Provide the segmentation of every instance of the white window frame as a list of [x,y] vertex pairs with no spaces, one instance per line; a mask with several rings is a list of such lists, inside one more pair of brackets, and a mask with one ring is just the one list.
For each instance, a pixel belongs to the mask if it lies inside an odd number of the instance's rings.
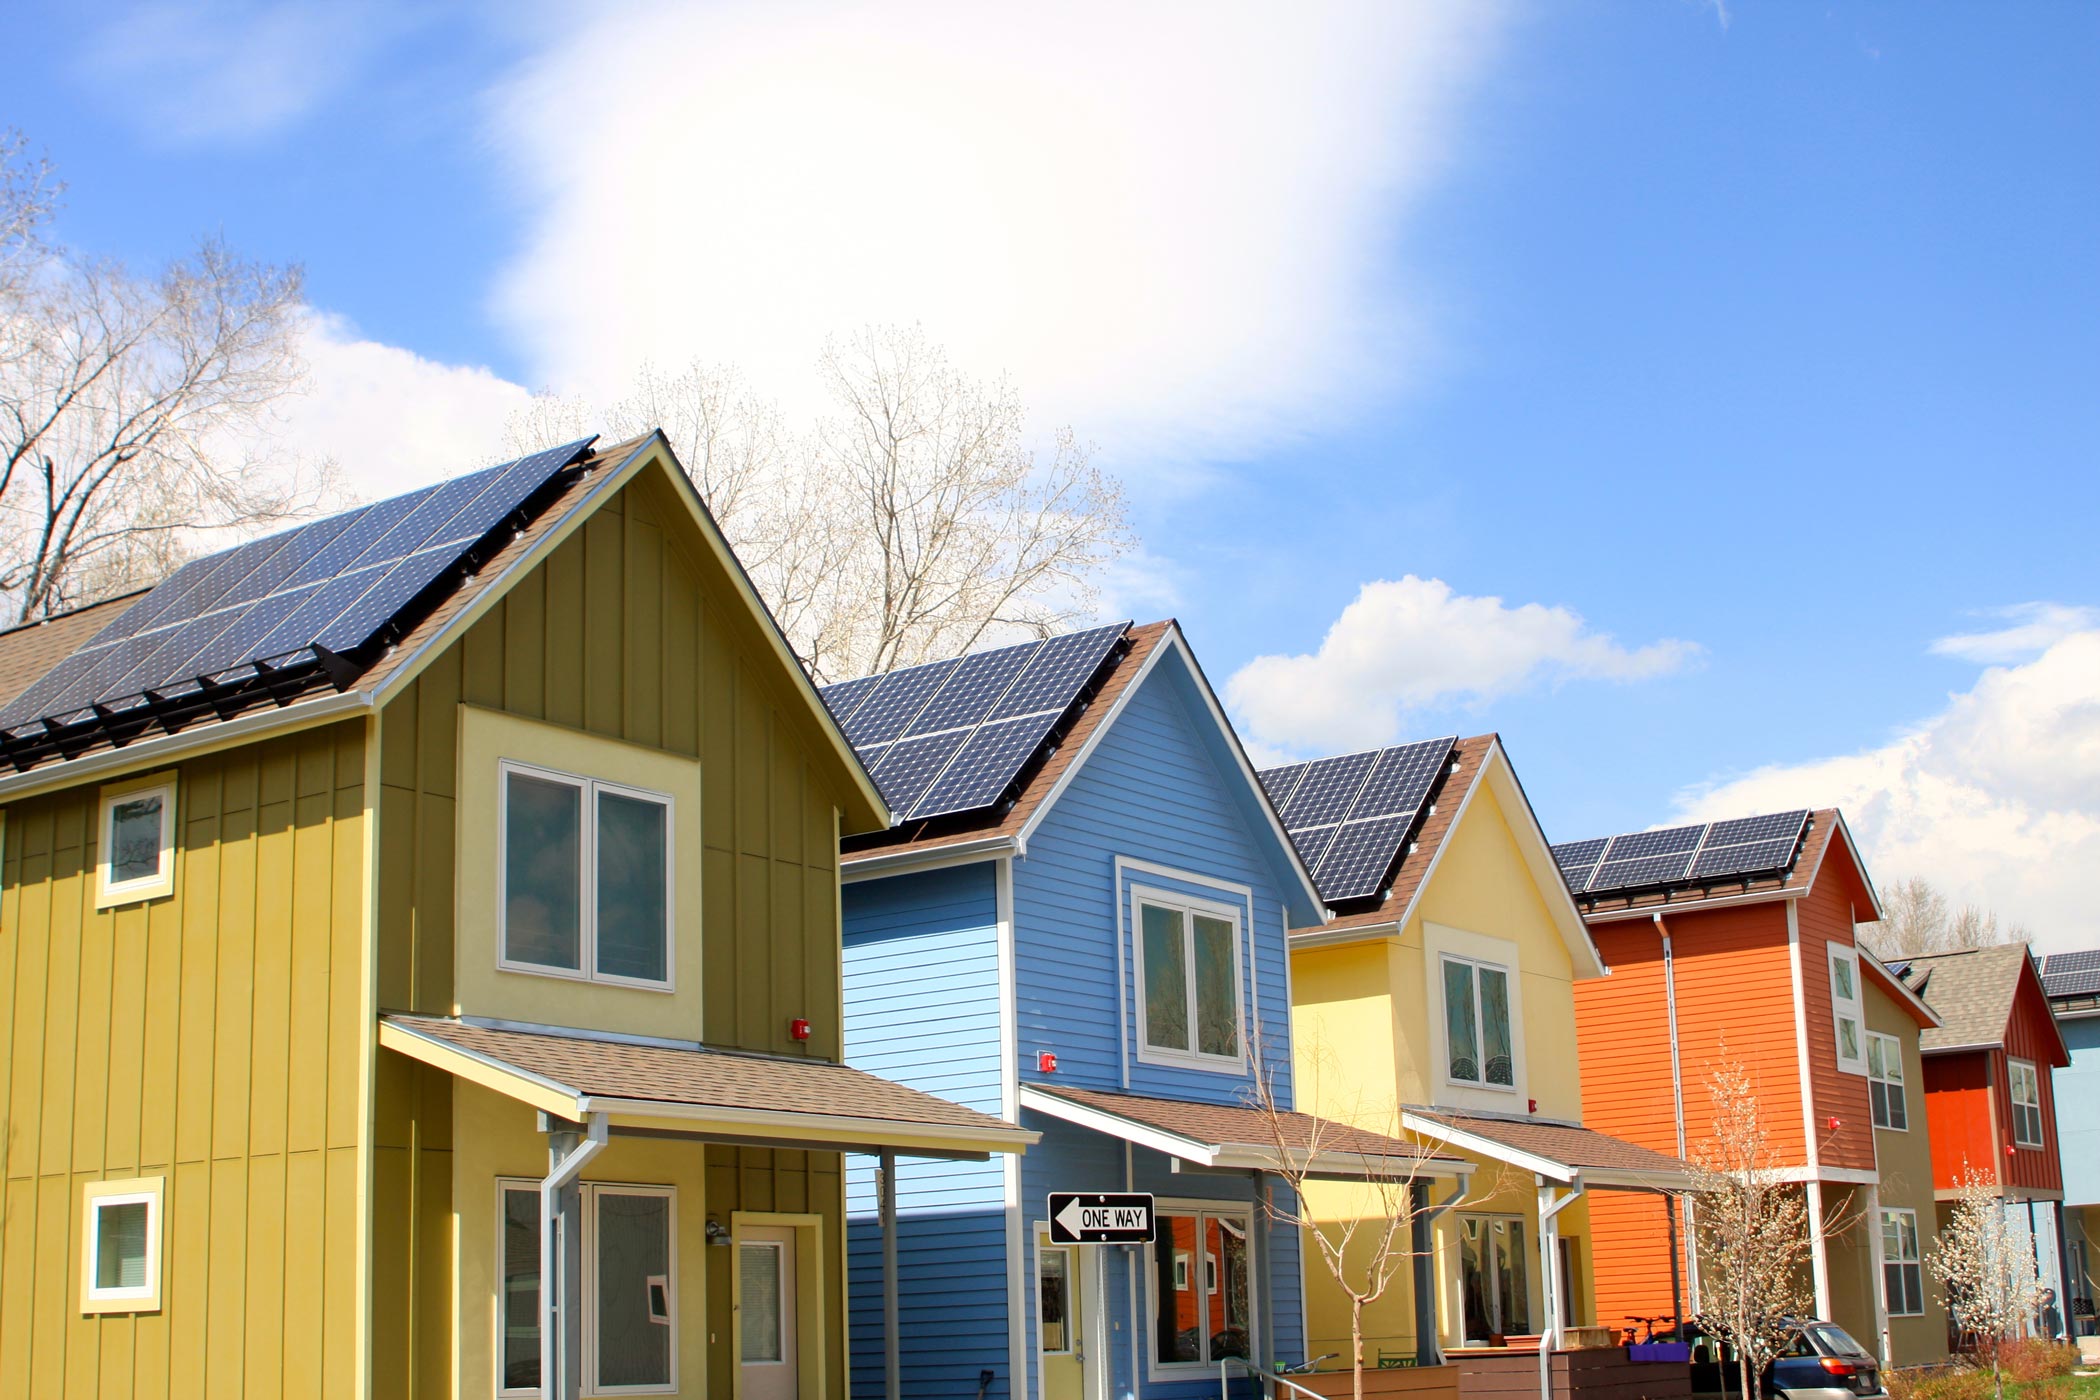
[[[503,1385],[503,1365],[506,1318],[505,1273],[505,1232],[507,1228],[506,1196],[512,1192],[528,1193],[533,1200],[535,1218],[539,1218],[541,1182],[527,1178],[497,1178],[495,1197],[495,1263],[494,1276],[496,1288],[493,1322],[493,1362],[498,1397],[540,1397],[541,1387],[507,1387]],[[541,1294],[536,1298],[535,1311],[536,1326],[544,1326],[546,1273],[544,1227],[539,1234],[540,1265],[539,1272]]]
[[[1903,1065],[1903,1044],[1900,1038],[1883,1032],[1867,1031],[1865,1037],[1868,1065],[1870,1115],[1875,1129],[1908,1132],[1908,1104]],[[1882,1085],[1885,1101],[1892,1101],[1902,1107],[1903,1123],[1887,1123],[1872,1114],[1873,1085]],[[1881,1050],[1883,1073],[1877,1076],[1873,1071],[1872,1060],[1877,1045]]]
[[[2016,1147],[2039,1149],[2044,1146],[2045,1128],[2042,1110],[2041,1082],[2038,1068],[2032,1061],[2008,1057],[2008,1092],[2013,1140]],[[2022,1136],[2022,1108],[2032,1111],[2035,1132],[2032,1138]],[[2022,1071],[2032,1090],[2031,1100],[2021,1098]]]
[[[1246,939],[1244,918],[1238,906],[1154,887],[1134,885],[1130,889],[1133,967],[1135,971],[1137,1058],[1145,1063],[1241,1075],[1247,1074],[1248,1026],[1245,986]],[[1156,1047],[1149,1042],[1145,979],[1144,910],[1148,906],[1176,913],[1181,919],[1190,1050]],[[1196,914],[1229,922],[1232,930],[1233,1003],[1238,1053],[1227,1057],[1192,1048],[1200,1043],[1197,991],[1194,918]]]
[[[543,767],[507,758],[500,761],[497,786],[496,898],[497,967],[504,971],[669,993],[676,990],[677,907],[676,902],[676,798],[669,793]],[[579,916],[580,920],[579,969],[573,970],[513,959],[508,954],[507,909],[508,784],[513,773],[578,789],[581,800]],[[597,851],[598,797],[602,793],[657,803],[665,812],[665,977],[660,981],[597,972]]]
[[[599,1396],[673,1394],[679,1390],[678,1238],[676,1188],[672,1186],[607,1181],[585,1183],[582,1189],[583,1311],[584,1394]],[[668,1384],[606,1387],[596,1384],[599,1367],[597,1313],[597,1238],[599,1201],[604,1195],[659,1196],[669,1201],[666,1223],[668,1235],[667,1276],[663,1276],[669,1313]]]
[[[97,1314],[160,1312],[162,1305],[162,1263],[165,1226],[164,1205],[165,1178],[155,1177],[89,1182],[83,1189],[83,1234],[81,1268],[81,1312]],[[144,1284],[134,1287],[97,1287],[100,1243],[99,1213],[107,1207],[143,1203],[147,1208]]]
[[[1160,1200],[1155,1202],[1155,1216],[1188,1215],[1198,1217],[1196,1252],[1209,1257],[1202,1224],[1203,1217],[1216,1217],[1240,1225],[1247,1243],[1248,1320],[1249,1362],[1259,1366],[1264,1360],[1261,1343],[1264,1300],[1261,1294],[1259,1272],[1254,1268],[1253,1205],[1225,1200]],[[1141,1268],[1145,1278],[1145,1303],[1143,1353],[1149,1382],[1160,1383],[1214,1375],[1218,1362],[1160,1362],[1157,1353],[1158,1292],[1156,1255],[1160,1242],[1157,1238],[1145,1247],[1148,1255]],[[1204,1301],[1198,1332],[1205,1345],[1215,1328],[1210,1327],[1210,1291],[1199,1295]],[[1176,1268],[1179,1272],[1180,1255],[1188,1251],[1177,1251]]]
[[[99,910],[173,895],[175,882],[178,781],[176,772],[166,771],[101,787],[97,823],[97,863],[96,906]],[[120,881],[114,878],[113,822],[116,804],[150,795],[161,796],[159,861],[154,875]]]
[[[1840,1070],[1864,1076],[1867,1072],[1865,1021],[1860,961],[1856,949],[1833,943],[1828,948],[1828,973],[1833,1013],[1833,1047]],[[1857,1055],[1849,1058],[1844,1053],[1843,1023],[1851,1021],[1856,1031]],[[1842,964],[1848,969],[1852,993],[1849,999],[1840,995],[1838,987],[1838,967]]]
[[[1071,1356],[1074,1352],[1074,1320],[1072,1316],[1076,1297],[1075,1275],[1080,1265],[1079,1246],[1050,1243],[1046,1234],[1039,1233],[1036,1241],[1035,1272],[1037,1317],[1036,1326],[1039,1355],[1051,1357]],[[1042,1313],[1044,1262],[1052,1252],[1064,1256],[1065,1290],[1064,1346],[1053,1348],[1045,1343],[1046,1323]]]
[[[1918,1232],[1916,1212],[1912,1209],[1883,1207],[1880,1211],[1880,1225],[1883,1231],[1883,1265],[1882,1290],[1885,1313],[1892,1317],[1915,1317],[1924,1315],[1925,1299],[1922,1254],[1922,1237]],[[1914,1311],[1906,1310],[1899,1306],[1900,1300],[1889,1297],[1886,1269],[1891,1266],[1918,1270],[1920,1308]],[[1887,1224],[1895,1217],[1907,1218],[1912,1252],[1907,1256],[1888,1253],[1887,1245]],[[1897,1238],[1900,1246],[1903,1237],[1902,1222],[1898,1221]]]
[[[1488,959],[1445,951],[1438,954],[1436,989],[1437,1006],[1443,1018],[1441,1079],[1446,1085],[1461,1089],[1516,1095],[1521,1077],[1520,1057],[1521,1044],[1517,1027],[1519,1012],[1516,994],[1517,978],[1516,968]],[[1478,1059],[1482,1077],[1475,1081],[1452,1076],[1448,1010],[1444,966],[1449,963],[1459,963],[1475,969],[1472,979],[1475,1031],[1479,1038]],[[1479,969],[1493,970],[1504,976],[1508,1014],[1512,1083],[1505,1085],[1486,1080],[1486,1043],[1483,1002]]]

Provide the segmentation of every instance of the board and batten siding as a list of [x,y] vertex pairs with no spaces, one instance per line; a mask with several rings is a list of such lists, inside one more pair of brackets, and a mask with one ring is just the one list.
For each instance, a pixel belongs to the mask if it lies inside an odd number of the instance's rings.
[[[608,499],[441,652],[386,707],[381,718],[378,1006],[435,1015],[483,1011],[458,1002],[455,974],[458,948],[454,894],[477,876],[456,866],[460,707],[467,704],[700,760],[703,894],[700,1023],[669,1033],[724,1046],[833,1060],[841,1056],[836,817],[847,795],[831,792],[812,755],[826,740],[669,481],[650,468]],[[382,1053],[378,1072],[374,1190],[379,1218],[415,1222],[374,1238],[375,1394],[451,1394],[451,1096],[444,1075]],[[824,1216],[825,1250],[836,1250],[845,1219],[837,1154],[709,1148],[706,1211],[726,1220],[734,1210],[806,1211]],[[707,1291],[707,1327],[726,1337],[731,1324],[726,1277]],[[729,1393],[729,1347],[709,1351],[710,1383]],[[825,1324],[843,1328],[844,1284],[830,1279]],[[843,1359],[835,1346],[826,1352],[832,1391],[843,1391]],[[791,1038],[792,1018],[809,1020],[810,1040]],[[642,1024],[601,1024],[599,1030],[634,1031]],[[461,1237],[459,1249],[483,1249],[482,1239]],[[635,991],[638,1008],[658,994]]]
[[[0,1083],[0,1396],[353,1396],[357,1378],[361,1096],[370,1039],[364,1002],[365,723],[353,721],[207,755],[178,764],[177,884],[172,896],[97,912],[94,901],[98,785],[91,783],[9,805],[0,875],[0,1043],[8,1052]],[[83,1186],[91,1180],[164,1177],[162,1308],[157,1313],[84,1315],[78,1310]]]
[[[1002,1112],[1000,987],[994,862],[848,884],[843,891],[847,1055],[857,1068],[996,1116]],[[980,1370],[992,1370],[998,1378],[986,1394],[1005,1397],[1009,1370],[1004,1163],[898,1159],[900,1363],[906,1394],[973,1394]],[[855,1392],[881,1394],[884,1372],[881,1244],[875,1158],[851,1154],[847,1159],[852,1365]]]

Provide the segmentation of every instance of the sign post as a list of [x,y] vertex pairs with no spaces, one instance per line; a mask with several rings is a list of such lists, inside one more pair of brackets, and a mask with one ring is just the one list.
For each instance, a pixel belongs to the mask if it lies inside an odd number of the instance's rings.
[[1053,1244],[1134,1244],[1151,1242],[1155,1231],[1154,1197],[1148,1193],[1087,1193],[1051,1192],[1048,1196],[1049,1234]]

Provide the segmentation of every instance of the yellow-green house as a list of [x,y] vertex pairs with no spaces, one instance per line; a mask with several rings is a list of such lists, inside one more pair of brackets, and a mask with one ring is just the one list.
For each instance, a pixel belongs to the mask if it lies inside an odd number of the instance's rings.
[[838,837],[886,827],[889,815],[659,434],[602,449],[577,443],[195,561],[152,590],[0,636],[0,1396],[469,1396],[534,1395],[843,1396],[845,1389],[842,1150],[966,1158],[1020,1149],[1028,1133],[842,1066]]
[[[1434,764],[1383,878],[1350,886],[1341,898],[1326,883],[1332,860],[1315,867],[1332,917],[1291,934],[1293,1028],[1300,1099],[1309,1112],[1411,1137],[1470,1163],[1471,1177],[1451,1192],[1416,1186],[1419,1227],[1412,1265],[1364,1314],[1365,1364],[1413,1364],[1463,1349],[1537,1348],[1541,1333],[1566,1344],[1573,1329],[1617,1324],[1592,1314],[1587,1193],[1598,1190],[1678,1191],[1688,1184],[1680,1161],[1582,1127],[1573,982],[1605,974],[1500,741],[1488,735],[1334,759],[1337,777],[1372,793],[1381,767]],[[1348,1351],[1350,1306],[1340,1281],[1309,1263],[1306,1282],[1309,1346],[1313,1354]],[[1338,1222],[1382,1210],[1360,1189],[1332,1183],[1307,1189],[1314,1216]],[[1352,1264],[1353,1287],[1368,1277],[1359,1259]],[[1669,1250],[1658,1244],[1657,1268],[1669,1269]],[[1310,767],[1300,782],[1319,782],[1328,775]]]

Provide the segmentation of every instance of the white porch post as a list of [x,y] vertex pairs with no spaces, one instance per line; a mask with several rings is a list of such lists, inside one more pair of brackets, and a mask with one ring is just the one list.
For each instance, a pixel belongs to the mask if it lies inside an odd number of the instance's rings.
[[882,1246],[885,1379],[887,1400],[901,1400],[901,1378],[896,1193],[896,1160],[894,1151],[884,1150],[880,1155],[879,1203]]
[[1805,1186],[1812,1234],[1812,1273],[1817,1317],[1827,1319],[1833,1318],[1827,1236],[1825,1225],[1823,1183],[1812,1178]]
[[540,1307],[541,1394],[549,1400],[576,1400],[582,1390],[582,1306],[581,1191],[577,1181],[583,1167],[607,1145],[608,1124],[605,1114],[591,1114],[584,1132],[542,1113],[541,1124],[549,1139],[549,1174],[541,1181],[541,1272]]
[[1545,1325],[1539,1329],[1539,1368],[1541,1400],[1553,1400],[1551,1356],[1564,1340],[1561,1316],[1558,1259],[1559,1230],[1557,1217],[1561,1211],[1582,1197],[1585,1187],[1578,1171],[1567,1183],[1564,1194],[1555,1199],[1555,1187],[1542,1176],[1536,1177],[1540,1223],[1539,1236],[1543,1271],[1541,1298],[1546,1312]]

